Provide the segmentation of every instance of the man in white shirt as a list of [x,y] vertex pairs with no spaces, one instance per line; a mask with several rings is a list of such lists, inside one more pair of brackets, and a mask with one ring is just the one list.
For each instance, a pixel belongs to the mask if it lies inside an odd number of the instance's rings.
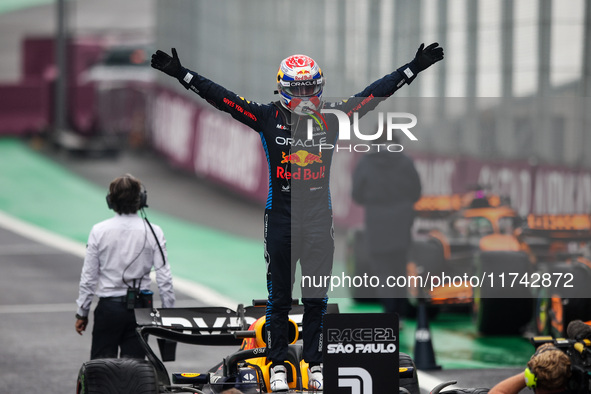
[[125,357],[143,358],[145,354],[137,337],[135,317],[133,311],[134,307],[150,307],[152,298],[150,272],[154,268],[156,272],[156,278],[163,308],[174,307],[175,299],[170,268],[166,256],[166,242],[163,232],[159,226],[151,224],[136,213],[146,206],[146,193],[140,181],[128,174],[112,181],[109,187],[106,203],[117,213],[114,217],[94,225],[90,233],[80,280],[75,329],[81,336],[87,327],[90,308],[93,296],[99,297],[99,301],[94,313],[94,323],[92,335],[91,359]]

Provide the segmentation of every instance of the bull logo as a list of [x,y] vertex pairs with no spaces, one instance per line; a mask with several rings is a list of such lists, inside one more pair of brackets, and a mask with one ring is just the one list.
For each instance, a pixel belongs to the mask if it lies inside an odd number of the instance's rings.
[[318,155],[308,152],[304,150],[300,150],[294,153],[288,154],[282,152],[283,161],[282,159],[281,164],[288,163],[295,164],[302,167],[305,167],[310,164],[317,163],[322,163],[322,152],[319,152]]

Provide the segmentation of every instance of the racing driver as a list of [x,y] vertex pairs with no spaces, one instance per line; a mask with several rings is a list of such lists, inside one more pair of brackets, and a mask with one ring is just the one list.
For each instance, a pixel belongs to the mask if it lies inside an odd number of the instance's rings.
[[[281,62],[276,78],[279,100],[268,104],[255,103],[241,97],[195,72],[183,67],[174,48],[171,55],[159,50],[152,57],[151,66],[177,79],[186,89],[190,89],[221,111],[228,112],[231,116],[258,132],[267,158],[269,173],[269,189],[264,218],[264,237],[268,295],[266,314],[267,342],[267,358],[272,362],[270,384],[273,392],[288,390],[286,366],[288,351],[288,316],[291,306],[296,261],[300,262],[302,274],[313,278],[324,278],[331,274],[334,248],[333,222],[329,184],[330,168],[333,150],[325,147],[334,145],[338,137],[338,118],[333,115],[322,116],[320,112],[323,108],[340,110],[351,117],[355,111],[361,116],[371,110],[405,84],[410,84],[419,73],[443,58],[443,50],[437,42],[426,47],[422,44],[411,62],[376,81],[348,100],[326,103],[322,101],[325,78],[318,64],[310,57],[303,55],[292,55]],[[327,288],[321,285],[315,288],[302,288],[302,301],[304,306],[303,329],[303,358],[309,365],[308,390],[323,390],[322,359],[322,323],[327,304]]]

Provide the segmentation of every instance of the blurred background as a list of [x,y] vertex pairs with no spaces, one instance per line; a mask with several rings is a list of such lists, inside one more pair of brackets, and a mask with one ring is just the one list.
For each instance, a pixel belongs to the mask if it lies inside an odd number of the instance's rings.
[[[419,114],[418,141],[404,145],[416,158],[425,194],[442,194],[465,191],[466,184],[480,183],[512,198],[520,214],[588,212],[591,202],[591,180],[589,176],[588,97],[591,76],[590,3],[583,0],[570,0],[566,3],[549,0],[498,1],[437,0],[289,1],[164,1],[132,0],[116,7],[108,2],[63,0],[5,2],[0,47],[5,54],[0,61],[0,134],[10,136],[35,136],[66,149],[98,153],[117,152],[123,149],[150,149],[167,158],[174,166],[222,185],[250,200],[260,201],[266,197],[266,163],[256,135],[209,106],[172,79],[148,67],[152,50],[176,47],[183,64],[250,100],[266,103],[274,99],[276,69],[282,59],[293,53],[306,53],[320,62],[327,80],[324,97],[347,97],[363,89],[367,84],[410,61],[421,42],[439,42],[445,49],[446,59],[422,74],[412,85],[398,91],[388,109],[406,107]],[[340,165],[335,165],[334,184],[345,184],[349,173],[339,174]],[[555,197],[551,189],[570,191],[568,195]],[[342,209],[344,217],[351,208],[345,200]],[[374,117],[366,123],[375,128]]]

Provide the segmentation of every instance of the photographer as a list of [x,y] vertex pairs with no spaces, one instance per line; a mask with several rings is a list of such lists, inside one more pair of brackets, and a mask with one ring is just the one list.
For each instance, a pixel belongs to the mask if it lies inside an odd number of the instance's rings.
[[152,299],[150,272],[154,266],[160,295],[163,307],[174,307],[175,299],[170,268],[167,263],[164,234],[159,226],[150,224],[147,220],[138,216],[137,211],[146,207],[147,196],[139,180],[128,174],[111,181],[106,203],[117,213],[114,217],[94,225],[90,233],[80,281],[75,328],[81,336],[87,326],[90,307],[94,294],[100,298],[94,313],[94,324],[92,336],[91,359],[102,358],[116,358],[120,349],[120,357],[144,358],[145,353],[137,337],[134,307],[151,307]]
[[568,356],[549,342],[540,346],[528,362],[527,367],[525,371],[501,381],[490,390],[488,394],[515,394],[527,387],[531,388],[538,394],[565,393],[569,392],[567,387],[571,374],[571,362]]

